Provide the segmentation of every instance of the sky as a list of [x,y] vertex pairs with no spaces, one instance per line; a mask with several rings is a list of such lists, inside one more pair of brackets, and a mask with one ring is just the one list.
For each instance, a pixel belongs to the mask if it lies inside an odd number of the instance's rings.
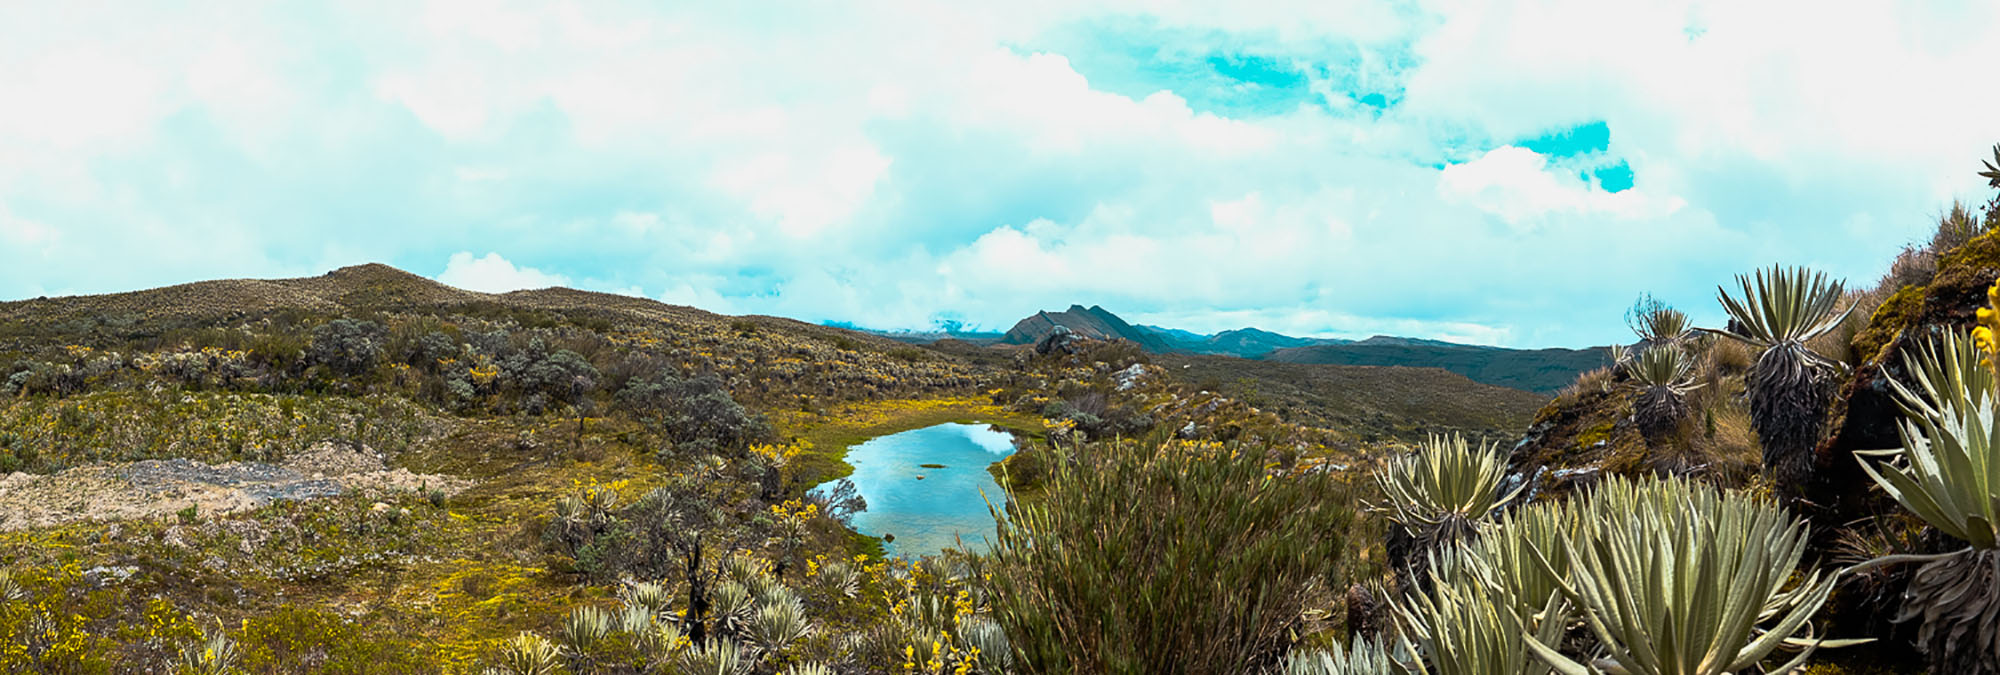
[[1903,244],[1925,240],[1951,200],[1986,201],[1978,163],[2000,139],[2000,88],[1991,86],[2000,7],[1985,1],[1801,3],[1448,0],[1254,3],[1011,0],[1007,2],[394,2],[0,3],[0,299],[122,291],[213,278],[314,276],[342,266],[379,261],[459,287],[490,292],[561,285],[635,295],[722,312],[917,330],[952,322],[1002,330],[1036,310],[1098,304],[1132,321],[1208,332],[1251,325],[1290,334],[1347,337],[1389,334],[1518,347],[1581,346],[1627,341],[1621,314],[1642,291],[1689,311],[1703,326],[1721,322],[1715,287],[1763,265],[1805,265],[1871,287]]

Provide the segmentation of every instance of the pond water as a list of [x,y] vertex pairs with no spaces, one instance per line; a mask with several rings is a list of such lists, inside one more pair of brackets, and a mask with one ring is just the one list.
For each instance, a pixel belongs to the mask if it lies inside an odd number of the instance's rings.
[[911,557],[936,554],[945,548],[957,546],[961,536],[969,549],[984,550],[996,527],[986,504],[1002,505],[1006,497],[987,469],[1014,451],[1012,434],[984,425],[944,424],[874,438],[850,448],[845,460],[855,468],[851,479],[868,508],[853,517],[854,529],[869,536],[894,535],[894,541],[883,544],[888,555]]

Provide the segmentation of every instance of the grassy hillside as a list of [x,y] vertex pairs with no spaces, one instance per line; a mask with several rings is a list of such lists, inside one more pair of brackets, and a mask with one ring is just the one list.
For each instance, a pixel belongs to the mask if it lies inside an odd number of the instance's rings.
[[[903,647],[959,650],[925,655],[952,670],[980,643],[954,632],[936,642],[899,609],[944,598],[969,622],[989,615],[963,570],[880,560],[877,543],[844,527],[854,503],[807,488],[845,474],[844,449],[869,437],[949,421],[985,421],[1015,431],[1026,448],[1003,476],[1032,487],[1062,454],[1122,435],[1170,434],[1188,442],[1285,442],[1287,462],[1353,450],[1350,434],[1296,425],[1231,397],[1196,390],[1162,368],[1129,362],[1123,343],[1083,341],[1056,355],[946,343],[926,349],[867,334],[767,317],[729,317],[627,297],[560,289],[492,295],[458,290],[375,264],[305,279],[212,281],[132,293],[0,303],[0,474],[0,525],[0,672],[177,672],[212,637],[230,643],[236,673],[474,673],[507,661],[515,635],[572,636],[577,617],[632,607],[635,582],[658,583],[663,608],[691,612],[697,591],[727,580],[795,599],[809,610],[810,634],[775,650],[738,617],[654,618],[658,631],[706,628],[750,646],[758,674],[809,661],[842,664],[843,672],[872,672],[901,662]],[[605,642],[562,644],[564,673],[684,672],[701,650],[615,630]]]
[[1198,387],[1217,390],[1299,423],[1348,430],[1365,439],[1418,440],[1430,434],[1457,431],[1475,437],[1506,439],[1516,438],[1547,399],[1542,395],[1473,381],[1461,375],[1434,368],[1329,365],[1250,360],[1222,356],[1170,355],[1158,358],[1161,364]]
[[1550,395],[1573,381],[1578,374],[1608,364],[1607,351],[1602,348],[1521,350],[1485,347],[1433,344],[1405,340],[1389,341],[1372,339],[1356,343],[1319,345],[1276,350],[1263,357],[1268,360],[1292,363],[1385,366],[1417,366],[1441,368],[1483,383]]

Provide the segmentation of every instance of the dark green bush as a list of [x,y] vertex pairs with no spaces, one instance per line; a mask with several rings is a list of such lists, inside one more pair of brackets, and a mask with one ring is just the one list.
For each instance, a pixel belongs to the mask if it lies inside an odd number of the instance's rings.
[[1057,461],[1042,491],[1011,507],[1011,516],[1001,520],[995,547],[985,564],[995,617],[1020,653],[1025,673],[1170,673],[1261,672],[1275,665],[1296,639],[1305,604],[1339,584],[1340,560],[1352,515],[1342,486],[1329,472],[1273,473],[1265,447],[1171,442],[1098,444],[1082,448],[1077,462]]
[[327,368],[336,375],[357,376],[370,372],[382,357],[388,334],[387,328],[377,322],[349,319],[337,319],[321,325],[313,330],[307,355],[310,362]]
[[79,393],[84,389],[84,379],[81,372],[66,364],[22,360],[14,364],[12,373],[0,385],[1,393],[9,395],[36,395],[41,394],[63,396]]
[[769,438],[774,431],[761,416],[754,415],[731,397],[721,381],[712,375],[684,378],[667,373],[659,373],[650,377],[635,379],[617,395],[618,404],[665,438],[674,450],[684,452],[708,452],[743,449],[753,442]]
[[552,352],[528,353],[502,367],[525,395],[539,394],[554,402],[568,404],[577,402],[595,389],[600,373],[590,363],[574,352],[567,350],[559,350]]
[[406,340],[398,346],[397,360],[428,373],[443,373],[444,362],[457,359],[460,355],[460,344],[450,334],[440,331],[433,331]]

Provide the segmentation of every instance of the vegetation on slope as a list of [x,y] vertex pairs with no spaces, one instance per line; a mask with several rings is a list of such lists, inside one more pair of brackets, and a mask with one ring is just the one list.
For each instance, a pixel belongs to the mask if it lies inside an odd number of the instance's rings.
[[843,522],[859,506],[850,488],[806,489],[843,474],[845,447],[871,436],[948,421],[984,421],[1020,431],[1044,469],[1055,467],[1037,437],[1071,445],[1162,430],[1193,438],[1287,439],[1286,457],[1326,452],[1337,432],[1302,429],[1218,395],[1197,396],[1156,368],[1131,372],[1123,344],[1082,341],[1033,360],[998,352],[970,358],[778,319],[729,319],[643,301],[561,291],[486,296],[449,289],[381,267],[362,267],[316,279],[201,283],[146,293],[0,304],[0,463],[45,476],[80,467],[130,474],[141,461],[182,460],[204,480],[232,480],[211,465],[272,474],[327,446],[454,485],[280,494],[239,509],[188,508],[161,517],[122,518],[86,504],[58,522],[0,533],[0,560],[9,572],[0,611],[9,667],[69,672],[463,672],[527,667],[526,672],[676,672],[736,664],[761,672],[833,669],[1007,672],[1011,650],[963,568],[887,561]]
[[1516,438],[1527,426],[1536,410],[1547,402],[1547,397],[1516,389],[1473,382],[1463,376],[1436,368],[1350,366],[1253,361],[1215,356],[1166,355],[1154,358],[1161,366],[1203,389],[1219,392],[1297,423],[1346,430],[1367,441],[1392,440],[1415,442],[1433,434],[1456,433],[1489,439]]
[[1441,368],[1467,377],[1477,382],[1549,395],[1569,383],[1580,373],[1608,364],[1608,352],[1601,348],[1520,350],[1402,340],[1371,339],[1349,344],[1329,344],[1276,350],[1263,357],[1268,360],[1293,363],[1375,366],[1416,366]]
[[[331,449],[464,488],[395,487],[272,497],[242,509],[109,519],[92,513],[0,531],[0,670],[71,673],[1003,673],[1036,672],[1540,673],[1911,672],[1988,672],[2000,660],[1995,541],[1993,331],[2000,328],[1999,198],[1979,220],[1955,208],[1925,251],[1909,251],[1877,290],[1843,294],[1831,309],[1851,317],[1799,342],[1839,374],[1833,421],[1805,475],[1762,462],[1770,410],[1750,403],[1770,344],[1686,336],[1655,306],[1638,346],[1565,388],[1511,451],[1433,442],[1412,459],[1403,443],[1370,443],[1348,430],[1301,425],[1238,395],[1203,386],[1129,342],[1058,336],[1012,352],[929,349],[776,319],[729,319],[643,301],[559,290],[494,296],[465,293],[372,266],[307,280],[208,282],[147,293],[0,304],[3,461],[37,475],[169,460],[235,481],[216,462],[256,472]],[[840,472],[838,450],[861,436],[944,420],[987,420],[1030,432],[1000,473],[1010,486],[997,552],[891,562],[870,554],[843,521],[861,506],[849,488],[807,489]],[[1380,562],[1393,537],[1423,539],[1428,570]],[[1879,646],[1826,659],[1827,636],[1875,638]],[[1961,343],[1924,344],[1979,322],[1983,360]],[[1361,504],[1391,504],[1398,531]],[[1391,568],[1421,579],[1385,588]]]

